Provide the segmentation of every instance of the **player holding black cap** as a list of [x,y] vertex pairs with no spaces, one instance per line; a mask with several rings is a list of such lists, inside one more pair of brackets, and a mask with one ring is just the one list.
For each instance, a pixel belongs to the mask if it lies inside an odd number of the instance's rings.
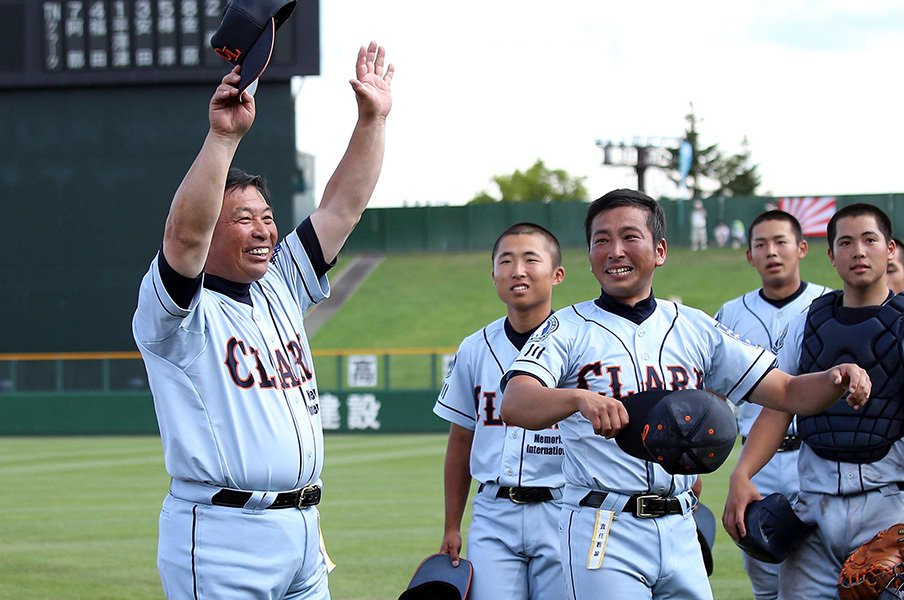
[[851,404],[859,406],[867,400],[871,386],[864,371],[852,363],[796,378],[774,368],[775,356],[767,350],[748,344],[701,311],[652,296],[653,272],[666,261],[665,220],[661,206],[645,194],[631,190],[616,190],[592,202],[585,221],[591,269],[602,287],[601,297],[557,311],[530,339],[506,375],[507,383],[502,415],[506,422],[534,430],[559,422],[565,449],[563,469],[566,481],[560,536],[567,589],[571,598],[598,597],[601,589],[611,598],[712,598],[693,519],[685,518],[697,502],[690,488],[697,475],[670,475],[656,463],[627,455],[611,438],[629,423],[625,404],[633,393],[654,388],[707,388],[737,403],[746,399],[787,411],[817,412],[847,391]]

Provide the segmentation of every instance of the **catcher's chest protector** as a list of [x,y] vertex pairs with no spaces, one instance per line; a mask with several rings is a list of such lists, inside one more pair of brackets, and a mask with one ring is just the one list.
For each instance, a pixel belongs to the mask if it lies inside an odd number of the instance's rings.
[[802,439],[819,456],[829,460],[857,463],[875,462],[887,454],[892,444],[904,435],[904,357],[900,348],[904,334],[904,296],[895,296],[870,318],[855,324],[844,324],[837,319],[837,311],[841,301],[841,292],[832,292],[814,300],[809,309],[801,348],[800,373],[826,370],[841,363],[849,362],[857,364],[867,371],[872,383],[871,398],[864,408],[854,411],[843,398],[820,414],[798,418],[798,432]]

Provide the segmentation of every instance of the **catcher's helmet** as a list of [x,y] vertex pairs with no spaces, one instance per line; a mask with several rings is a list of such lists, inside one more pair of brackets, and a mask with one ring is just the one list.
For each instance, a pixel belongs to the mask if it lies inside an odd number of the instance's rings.
[[761,561],[776,564],[782,562],[794,548],[796,548],[815,527],[802,522],[794,512],[788,499],[780,493],[773,493],[758,501],[753,502],[748,505],[745,512],[745,523],[747,535],[735,543],[748,555]]
[[470,585],[473,573],[473,565],[466,559],[461,557],[459,567],[452,566],[451,556],[447,554],[434,554],[423,560],[415,572],[407,589],[400,595],[399,600],[468,600]]
[[671,474],[695,474],[712,472],[724,463],[733,448],[738,432],[735,416],[724,399],[708,391],[695,389],[673,391],[663,390],[650,390],[622,398],[629,416],[629,424],[615,438],[621,449],[631,455],[641,459],[656,462]]

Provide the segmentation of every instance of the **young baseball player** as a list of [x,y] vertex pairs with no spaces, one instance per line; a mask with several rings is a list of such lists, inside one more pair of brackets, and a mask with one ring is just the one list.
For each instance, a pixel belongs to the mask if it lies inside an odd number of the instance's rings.
[[869,395],[869,380],[864,371],[852,363],[796,378],[774,368],[774,354],[745,341],[701,311],[653,297],[653,273],[666,261],[665,219],[661,206],[647,195],[633,190],[614,190],[590,204],[585,222],[591,269],[602,287],[601,297],[559,310],[533,334],[507,373],[502,417],[507,423],[536,430],[558,422],[565,449],[563,468],[566,482],[559,528],[567,594],[571,599],[612,598],[712,599],[692,512],[697,500],[690,489],[697,475],[670,475],[657,463],[625,454],[612,438],[628,424],[626,406],[635,392],[653,389],[706,388],[723,395],[736,404],[745,399],[787,411],[817,412],[848,391],[850,403],[859,407]]
[[[746,255],[749,264],[755,268],[760,276],[762,287],[725,303],[716,315],[716,320],[747,340],[777,353],[783,340],[783,334],[789,320],[807,309],[813,299],[831,290],[827,287],[802,281],[800,274],[800,261],[808,254],[808,245],[803,236],[801,226],[795,217],[785,211],[771,210],[758,215],[749,227]],[[797,465],[800,443],[793,421],[776,455],[755,477],[753,482],[762,496],[776,492],[783,493],[793,504],[799,489]],[[778,565],[757,560],[744,553],[744,565],[752,584],[754,599],[759,600],[776,600],[778,593]],[[760,405],[744,402],[738,408],[739,431],[743,443],[761,409]]]
[[132,330],[147,369],[163,445],[165,463],[172,480],[159,520],[158,566],[167,598],[271,598],[328,599],[327,567],[319,536],[320,473],[324,460],[319,398],[302,312],[329,294],[326,274],[368,202],[381,169],[386,119],[391,107],[392,65],[385,66],[385,50],[373,42],[358,52],[355,78],[350,82],[358,104],[358,120],[346,152],[314,213],[278,242],[277,229],[262,178],[229,168],[237,148],[255,119],[255,98],[238,90],[240,66],[224,77],[209,102],[209,131],[200,152],[176,192],[167,219],[163,243],[141,284]]
[[[889,218],[877,207],[866,204],[852,204],[837,211],[828,224],[828,256],[843,282],[843,289],[814,300],[807,312],[790,321],[779,357],[779,367],[790,372],[808,373],[831,367],[836,361],[853,359],[868,370],[874,394],[864,411],[852,411],[841,400],[815,415],[797,417],[797,428],[803,442],[799,459],[800,492],[793,510],[802,521],[818,526],[780,565],[779,590],[781,598],[836,599],[836,584],[843,562],[854,549],[888,526],[904,520],[904,444],[901,440],[904,420],[904,299],[889,292],[886,279],[887,265],[895,253]],[[736,539],[745,535],[744,514],[747,505],[759,497],[751,479],[779,447],[793,416],[765,408],[754,424],[732,476],[723,521],[729,534]]]
[[504,399],[499,388],[500,379],[534,330],[550,316],[553,288],[565,278],[558,241],[549,231],[533,223],[519,223],[508,228],[498,237],[492,252],[492,277],[498,295],[507,308],[507,314],[462,341],[433,411],[451,423],[445,462],[445,531],[440,551],[451,555],[457,565],[462,544],[461,523],[472,479],[479,482],[468,535],[467,556],[475,568],[471,596],[475,600],[555,600],[564,597],[564,581],[559,554],[557,524],[563,485],[561,437],[556,427],[533,431],[505,424],[499,415]]
[[901,293],[904,289],[904,242],[897,238],[893,238],[896,249],[894,256],[888,263],[887,277],[887,281],[889,289],[896,294]]

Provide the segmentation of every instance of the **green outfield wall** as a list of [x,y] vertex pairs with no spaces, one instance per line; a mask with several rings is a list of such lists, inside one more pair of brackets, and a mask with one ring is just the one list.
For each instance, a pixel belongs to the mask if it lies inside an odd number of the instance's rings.
[[[148,392],[112,392],[108,393],[45,393],[5,394],[0,397],[0,435],[15,436],[52,435],[139,435],[159,433],[152,399]],[[325,432],[362,433],[415,433],[448,431],[449,424],[432,413],[438,389],[394,391],[321,391],[321,415]]]
[[[581,201],[556,202],[520,202],[450,206],[436,206],[393,208],[376,208],[367,210],[345,246],[344,252],[380,253],[471,251],[485,251],[491,248],[499,233],[507,226],[522,221],[536,222],[554,232],[563,247],[579,247],[585,245],[584,220],[588,203]],[[709,237],[719,222],[729,224],[736,219],[748,224],[769,205],[778,201],[773,197],[740,197],[736,198],[711,198],[703,200],[708,216]],[[690,243],[690,201],[661,199],[667,220],[669,244],[682,246]],[[838,207],[857,202],[873,203],[889,214],[896,231],[904,230],[904,207],[897,209],[904,201],[904,194],[881,194],[875,195],[835,196]]]

